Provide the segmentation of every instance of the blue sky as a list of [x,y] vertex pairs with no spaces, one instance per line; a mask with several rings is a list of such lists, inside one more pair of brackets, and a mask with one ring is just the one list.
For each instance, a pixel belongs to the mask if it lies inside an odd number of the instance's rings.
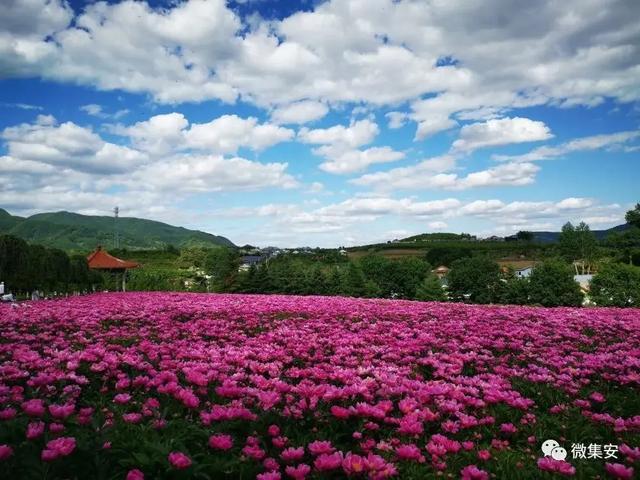
[[623,223],[624,212],[639,200],[640,156],[640,30],[634,0],[530,2],[492,0],[484,3],[374,0],[284,2],[264,0],[225,2],[221,0],[95,2],[52,0],[12,0],[0,20],[0,206],[18,215],[61,210],[107,215],[118,204],[123,215],[149,218],[224,235],[239,244],[334,246],[367,243],[433,231],[469,232],[483,236],[529,230],[558,229],[565,221],[587,221],[595,230]]

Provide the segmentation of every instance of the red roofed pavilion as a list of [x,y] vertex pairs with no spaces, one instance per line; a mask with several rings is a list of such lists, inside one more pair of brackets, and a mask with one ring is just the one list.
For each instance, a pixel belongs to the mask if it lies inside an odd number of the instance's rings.
[[139,267],[138,262],[123,260],[111,255],[100,247],[99,245],[96,250],[87,257],[88,266],[90,269],[105,270],[115,273],[122,273],[122,290],[125,291],[126,285],[126,270]]

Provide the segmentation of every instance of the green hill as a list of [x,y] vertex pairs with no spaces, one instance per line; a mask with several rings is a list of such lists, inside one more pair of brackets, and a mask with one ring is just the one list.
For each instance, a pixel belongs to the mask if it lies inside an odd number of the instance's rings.
[[[10,234],[31,242],[67,250],[90,251],[99,244],[111,249],[114,239],[114,218],[106,216],[89,216],[66,212],[42,213],[25,218],[12,215],[0,208],[0,234]],[[162,248],[171,244],[179,248],[187,246],[235,246],[232,242],[224,237],[150,220],[127,217],[118,218],[120,247],[132,250]]]

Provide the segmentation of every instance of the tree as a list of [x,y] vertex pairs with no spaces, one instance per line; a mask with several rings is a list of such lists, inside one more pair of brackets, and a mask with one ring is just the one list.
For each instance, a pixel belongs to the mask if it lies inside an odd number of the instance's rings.
[[606,244],[618,252],[621,261],[627,262],[630,265],[640,265],[640,228],[634,226],[623,232],[616,232],[609,235],[606,239]]
[[586,223],[582,222],[575,227],[568,221],[562,228],[559,239],[558,247],[562,256],[566,261],[573,262],[580,261],[582,266],[582,274],[590,272],[597,253],[597,239]]
[[533,241],[534,237],[533,233],[529,231],[518,231],[516,235],[516,239],[520,241],[523,241],[528,242]]
[[506,304],[523,305],[529,303],[529,280],[526,278],[518,278],[514,276],[511,278],[507,279],[501,293],[500,303]]
[[428,274],[417,288],[415,298],[422,301],[446,301],[446,296],[439,278],[432,274]]
[[573,278],[574,274],[572,268],[565,263],[559,260],[548,260],[535,266],[529,278],[529,303],[538,304],[545,306],[578,306],[582,304],[583,296],[579,285]]
[[640,228],[640,203],[637,203],[634,208],[634,209],[627,211],[625,217],[626,222],[632,225],[633,226]]
[[640,268],[623,264],[605,264],[593,278],[590,285],[590,297],[598,306],[640,307]]
[[500,270],[498,264],[485,257],[478,256],[467,259],[460,259],[453,262],[448,277],[448,286],[451,299],[459,301],[467,301],[473,303],[492,303],[499,300],[501,287]]
[[453,247],[443,246],[429,249],[425,256],[426,261],[431,265],[436,266],[444,265],[450,267],[455,260],[463,258],[469,258],[472,256],[472,252],[471,248],[465,247]]
[[235,251],[228,248],[217,248],[209,250],[204,262],[204,270],[213,276],[212,282],[215,290],[220,291],[227,291],[232,288],[233,284],[238,273],[239,259]]

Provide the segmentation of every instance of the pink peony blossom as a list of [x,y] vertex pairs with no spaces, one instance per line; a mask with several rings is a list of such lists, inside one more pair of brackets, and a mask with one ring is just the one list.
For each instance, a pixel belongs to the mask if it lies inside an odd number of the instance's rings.
[[461,470],[461,480],[489,480],[489,474],[485,471],[480,469],[475,465],[468,465]]
[[230,450],[233,446],[233,438],[229,435],[222,434],[218,434],[210,437],[208,443],[211,448],[218,450]]
[[0,444],[0,461],[4,460],[12,456],[14,452],[12,448],[8,445],[4,444]]
[[609,463],[605,463],[605,468],[606,472],[611,476],[617,479],[626,480],[631,480],[634,476],[634,468],[630,466],[626,467],[622,464],[617,463],[613,464]]
[[181,452],[177,451],[172,451],[174,452],[169,453],[168,458],[169,461],[172,466],[177,469],[185,469],[192,465],[192,461],[188,456]]
[[144,480],[144,476],[143,472],[138,469],[132,469],[127,473],[126,480]]

